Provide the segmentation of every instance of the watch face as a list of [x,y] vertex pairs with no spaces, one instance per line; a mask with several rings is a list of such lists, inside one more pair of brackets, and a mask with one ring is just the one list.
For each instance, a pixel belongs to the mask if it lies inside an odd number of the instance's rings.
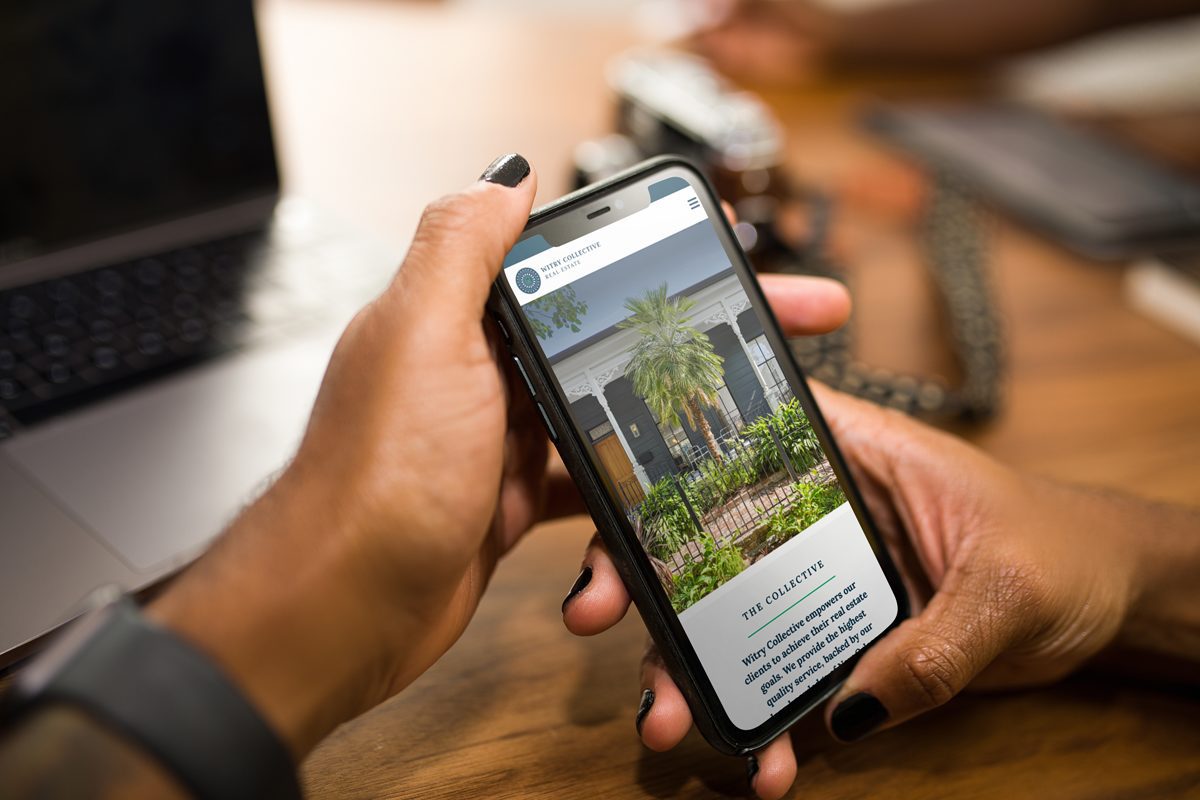
[[517,287],[523,292],[529,294],[533,294],[537,292],[541,285],[541,279],[537,271],[531,268],[523,268],[518,271],[515,276],[514,281]]

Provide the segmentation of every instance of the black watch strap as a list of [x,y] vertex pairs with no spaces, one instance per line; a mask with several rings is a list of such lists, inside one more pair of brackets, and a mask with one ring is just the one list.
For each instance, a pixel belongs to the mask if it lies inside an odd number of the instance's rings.
[[301,797],[294,761],[281,740],[209,658],[167,630],[146,619],[128,597],[122,597],[74,622],[47,650],[20,672],[6,699],[16,714],[53,702],[73,704],[148,751],[197,798],[229,800],[260,798],[292,799]]

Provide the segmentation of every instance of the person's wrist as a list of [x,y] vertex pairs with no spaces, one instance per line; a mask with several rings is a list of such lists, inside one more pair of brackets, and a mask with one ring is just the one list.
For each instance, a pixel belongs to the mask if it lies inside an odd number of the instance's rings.
[[1128,535],[1127,520],[1102,492],[1032,476],[1020,476],[1025,488],[1012,496],[1022,506],[1026,525],[1038,532],[1031,541],[1042,569],[1041,578],[1048,602],[1044,610],[1046,618],[1038,639],[1050,653],[1060,650],[1067,655],[1050,660],[1073,669],[1113,644],[1125,624],[1141,592],[1143,577],[1139,569],[1137,543]]
[[1129,609],[1116,640],[1122,647],[1195,659],[1200,658],[1200,593],[1196,578],[1200,565],[1200,511],[1162,505],[1134,498],[1113,496],[1111,500],[1115,518],[1119,520],[1126,538],[1130,540],[1136,579],[1136,586]]
[[332,482],[311,474],[299,460],[281,475],[276,484],[238,518],[220,541],[147,609],[147,614],[194,644],[220,664],[299,759],[333,728],[386,697],[395,647],[378,629],[370,561],[363,556],[352,518],[318,491]]

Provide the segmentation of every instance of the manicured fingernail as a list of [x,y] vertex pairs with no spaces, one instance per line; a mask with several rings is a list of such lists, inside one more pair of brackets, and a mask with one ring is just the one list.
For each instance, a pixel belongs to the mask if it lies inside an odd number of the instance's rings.
[[635,725],[638,735],[640,736],[643,723],[651,710],[655,699],[655,694],[653,690],[648,688],[643,690],[639,706],[635,720]]
[[518,186],[529,174],[531,169],[527,160],[519,154],[511,153],[499,157],[490,164],[480,176],[481,180],[503,185],[512,188]]
[[751,790],[754,791],[756,778],[759,771],[759,764],[755,755],[749,755],[746,760],[747,780]]
[[878,699],[869,693],[859,692],[842,701],[834,710],[831,716],[831,728],[834,735],[841,741],[850,742],[861,739],[876,729],[888,719],[888,712]]
[[567,606],[573,598],[577,596],[591,581],[593,572],[591,566],[585,566],[580,573],[568,593],[562,604],[562,612],[565,613]]

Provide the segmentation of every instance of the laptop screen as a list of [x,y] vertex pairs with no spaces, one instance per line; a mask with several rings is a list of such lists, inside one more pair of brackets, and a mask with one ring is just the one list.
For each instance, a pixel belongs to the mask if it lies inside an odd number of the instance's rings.
[[0,265],[45,251],[275,192],[278,182],[251,0],[13,0],[0,3],[0,164]]

